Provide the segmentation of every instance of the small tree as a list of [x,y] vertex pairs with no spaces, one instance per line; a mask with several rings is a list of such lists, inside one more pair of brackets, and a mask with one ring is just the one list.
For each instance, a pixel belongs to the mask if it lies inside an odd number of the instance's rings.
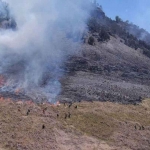
[[95,45],[95,41],[94,37],[90,36],[88,40],[88,44],[91,45]]
[[99,38],[98,41],[105,41],[110,40],[110,37],[108,33],[105,28],[102,28],[99,34]]
[[115,18],[117,23],[121,22],[122,21],[120,17],[119,16],[115,16],[117,17]]

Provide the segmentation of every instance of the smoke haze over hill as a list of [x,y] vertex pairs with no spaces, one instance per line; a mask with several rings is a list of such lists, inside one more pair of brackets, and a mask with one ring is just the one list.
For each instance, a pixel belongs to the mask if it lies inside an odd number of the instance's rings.
[[[17,27],[16,32],[10,29],[1,31],[0,42],[0,73],[10,77],[8,78],[6,86],[1,90],[14,90],[20,88],[29,93],[34,91],[38,89],[40,93],[44,93],[48,97],[50,101],[54,100],[58,93],[60,92],[61,88],[59,81],[60,76],[63,74],[61,67],[63,63],[67,56],[73,54],[75,51],[81,37],[81,32],[85,29],[86,25],[86,20],[88,16],[88,11],[86,4],[84,0],[80,0],[72,1],[68,0],[64,1],[56,0],[46,0],[43,2],[42,0],[38,1],[34,0],[27,1],[13,0],[7,0],[10,10],[10,16],[14,17],[17,23]],[[4,2],[0,0],[0,7],[4,7]],[[3,16],[7,13],[1,9]],[[66,37],[70,37],[69,39]]]

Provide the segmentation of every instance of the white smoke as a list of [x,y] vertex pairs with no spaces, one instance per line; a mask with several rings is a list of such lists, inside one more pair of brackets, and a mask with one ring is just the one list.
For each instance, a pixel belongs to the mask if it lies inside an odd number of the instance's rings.
[[[0,74],[5,74],[8,78],[8,83],[3,90],[14,90],[18,88],[25,89],[23,90],[27,93],[41,94],[46,95],[50,102],[54,100],[61,90],[61,86],[59,80],[63,73],[62,66],[68,55],[72,55],[77,49],[79,45],[82,33],[86,27],[86,21],[88,17],[88,10],[89,4],[84,0],[20,0],[6,0],[9,5],[10,13],[9,11],[11,17],[15,18],[17,25],[17,30],[5,30],[1,31],[0,36]],[[4,6],[2,1],[0,1],[0,8]],[[7,13],[1,9],[2,14],[4,15]]]

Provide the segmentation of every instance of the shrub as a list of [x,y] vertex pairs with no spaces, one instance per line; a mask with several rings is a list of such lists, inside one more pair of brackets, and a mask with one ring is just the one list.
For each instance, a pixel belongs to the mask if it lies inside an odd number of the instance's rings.
[[118,16],[115,17],[117,23],[120,23],[122,21],[120,17]]
[[90,18],[88,22],[88,27],[91,32],[99,32],[100,28],[100,24],[98,22],[96,18]]
[[99,38],[98,41],[105,41],[110,40],[110,38],[109,33],[106,31],[107,30],[102,28],[99,34]]
[[95,40],[91,35],[88,40],[88,44],[91,45],[95,45]]
[[143,49],[143,54],[150,58],[150,51],[146,49]]

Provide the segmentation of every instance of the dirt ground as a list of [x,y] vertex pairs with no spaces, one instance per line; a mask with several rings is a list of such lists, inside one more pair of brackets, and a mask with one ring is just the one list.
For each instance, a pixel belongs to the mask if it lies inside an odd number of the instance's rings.
[[66,104],[55,105],[45,104],[37,104],[30,102],[14,102],[10,100],[1,98],[0,101],[0,150],[68,150],[135,150],[150,150],[150,100],[145,100],[139,105],[122,105],[117,103],[105,102],[85,102],[75,103],[71,105],[66,103]]

